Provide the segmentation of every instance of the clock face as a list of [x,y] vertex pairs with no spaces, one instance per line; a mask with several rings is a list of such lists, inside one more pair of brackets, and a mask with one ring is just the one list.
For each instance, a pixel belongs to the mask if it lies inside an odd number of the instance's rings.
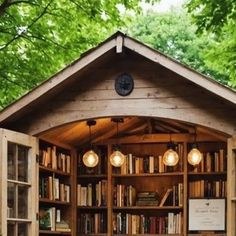
[[134,82],[132,77],[128,74],[125,73],[120,75],[116,78],[115,83],[115,89],[118,94],[122,96],[126,96],[130,94],[132,91],[134,86]]

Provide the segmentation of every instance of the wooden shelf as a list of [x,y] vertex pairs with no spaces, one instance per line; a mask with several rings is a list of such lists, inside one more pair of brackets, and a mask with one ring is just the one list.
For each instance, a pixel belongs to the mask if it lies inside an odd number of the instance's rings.
[[112,174],[112,177],[117,177],[121,178],[128,177],[156,177],[171,176],[183,176],[184,173],[182,172],[166,172],[164,173],[150,173],[134,174]]
[[47,203],[61,205],[71,205],[71,203],[70,202],[66,202],[55,200],[50,200],[46,198],[39,198],[39,202],[42,203]]
[[98,174],[92,175],[94,174],[89,175],[88,174],[84,175],[78,175],[79,180],[81,178],[86,178],[90,179],[97,178],[95,179],[103,178],[107,178],[107,175],[105,174]]
[[65,172],[63,171],[50,168],[39,165],[39,171],[42,172],[46,172],[44,173],[48,172],[53,173],[64,176],[70,176],[70,173]]
[[39,234],[54,235],[71,235],[71,232],[67,232],[55,231],[43,230],[39,230]]
[[182,207],[178,206],[161,206],[163,207],[155,206],[129,206],[131,207],[126,206],[128,207],[113,207],[113,210],[181,210],[184,208],[181,206]]
[[107,208],[107,206],[77,206],[78,209],[83,210],[83,209],[88,210],[106,210]]
[[189,233],[188,236],[210,236],[214,235],[221,236],[226,236],[226,233],[209,233],[205,232],[207,233]]
[[96,233],[87,234],[83,234],[79,233],[78,235],[83,236],[106,236],[109,234],[105,233],[98,233],[94,234]]
[[188,175],[193,175],[191,176],[200,175],[212,176],[219,175],[227,175],[227,172],[188,172]]
[[169,235],[174,236],[183,236],[183,234],[151,234],[148,233],[144,234],[113,234],[113,236],[134,236],[132,235],[139,236],[171,236]]

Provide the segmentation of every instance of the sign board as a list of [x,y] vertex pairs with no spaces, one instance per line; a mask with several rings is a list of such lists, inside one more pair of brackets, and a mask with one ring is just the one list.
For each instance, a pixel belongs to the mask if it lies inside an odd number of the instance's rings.
[[188,228],[189,226],[189,231],[225,231],[225,199],[189,199],[189,223]]

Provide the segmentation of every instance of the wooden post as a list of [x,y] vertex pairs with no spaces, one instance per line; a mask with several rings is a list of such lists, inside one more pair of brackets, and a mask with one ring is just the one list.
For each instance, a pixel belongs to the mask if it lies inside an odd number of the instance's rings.
[[227,165],[227,236],[231,236],[236,234],[236,228],[235,224],[236,220],[236,182],[235,183],[236,175],[236,137],[228,139],[228,146]]
[[109,158],[110,154],[111,156],[112,150],[112,145],[108,145],[108,150],[107,155],[108,153],[107,160],[107,167],[108,173],[107,171],[108,179],[108,191],[107,211],[107,233],[108,235],[112,235],[112,213],[113,209],[112,205],[113,197],[112,190],[113,192],[112,179],[112,167]]

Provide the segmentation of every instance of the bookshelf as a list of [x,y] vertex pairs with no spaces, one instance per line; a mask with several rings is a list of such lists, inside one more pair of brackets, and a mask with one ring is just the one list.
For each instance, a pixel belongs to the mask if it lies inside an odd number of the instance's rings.
[[[120,168],[116,168],[112,167],[111,179],[113,196],[111,205],[112,223],[111,233],[114,235],[130,235],[134,234],[143,235],[164,235],[168,233],[179,235],[183,235],[183,181],[184,177],[183,164],[183,146],[180,142],[177,146],[180,158],[179,164],[174,167],[165,167],[162,160],[162,155],[165,151],[166,147],[166,143],[151,143],[146,144],[122,144],[122,153],[126,154],[125,164]],[[175,226],[171,225],[175,222]]]
[[108,229],[107,220],[108,222],[108,184],[107,161],[107,146],[96,146],[95,150],[99,157],[99,162],[97,166],[93,168],[86,167],[82,161],[82,156],[87,151],[83,150],[79,151],[78,157],[77,176],[76,194],[77,216],[77,235],[107,235]]
[[39,158],[38,163],[39,161],[39,235],[72,235],[72,227],[71,223],[72,215],[72,198],[71,193],[72,183],[71,179],[72,167],[72,159],[70,150],[65,149],[47,142],[41,140],[40,143]]
[[[95,150],[99,157],[99,165],[93,168],[86,167],[81,160],[85,149],[78,150],[75,158],[77,165],[67,170],[67,161],[63,160],[66,166],[58,168],[52,168],[52,163],[46,166],[44,165],[43,150],[49,151],[59,159],[61,154],[68,156],[70,165],[72,165],[72,156],[70,150],[44,142],[41,146],[41,155],[39,159],[39,187],[43,181],[47,183],[52,182],[57,185],[61,184],[70,186],[70,200],[62,199],[54,189],[50,195],[42,195],[43,190],[39,188],[39,209],[46,211],[56,220],[58,209],[63,222],[68,222],[68,232],[56,230],[56,225],[48,229],[40,228],[39,235],[110,235],[174,235],[178,236],[193,235],[207,235],[213,232],[192,231],[188,230],[188,200],[194,198],[227,198],[227,169],[226,142],[205,142],[199,143],[199,149],[203,154],[203,160],[199,165],[194,167],[188,164],[186,156],[191,146],[191,142],[185,141],[176,143],[177,151],[180,158],[178,164],[173,167],[166,167],[163,163],[162,158],[167,146],[167,142],[133,143],[121,143],[121,150],[126,156],[125,164],[119,168],[111,166],[108,158],[112,150],[112,144],[106,143],[96,146]],[[226,235],[226,231],[213,231],[217,235]],[[236,202],[233,197],[231,202]]]

